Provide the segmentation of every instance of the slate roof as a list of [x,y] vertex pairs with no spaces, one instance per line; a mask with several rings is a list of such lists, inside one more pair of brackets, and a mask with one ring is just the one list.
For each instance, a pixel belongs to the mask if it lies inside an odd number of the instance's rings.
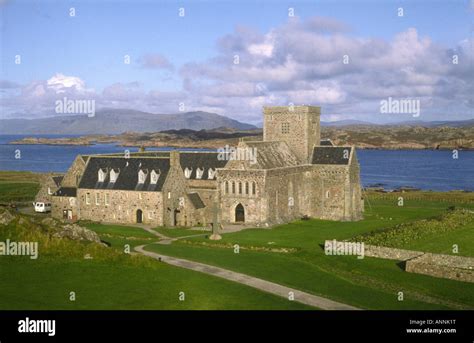
[[57,186],[59,187],[64,177],[65,176],[53,176],[52,178],[56,185]]
[[255,149],[256,153],[256,163],[249,163],[249,167],[255,169],[268,169],[286,167],[296,166],[300,164],[297,158],[286,143],[282,141],[253,141],[243,143],[250,148]]
[[210,167],[214,170],[217,168],[224,168],[228,161],[225,159],[219,159],[219,153],[215,152],[180,152],[180,162],[183,172],[187,168],[192,170],[191,174],[189,179],[196,179],[196,170],[199,168],[204,170],[201,179],[206,180],[208,179],[209,173],[208,174]]
[[321,139],[320,142],[320,146],[334,146],[331,140],[329,139]]
[[[128,158],[120,157],[109,157],[91,156],[85,170],[80,182],[79,188],[92,189],[134,190],[137,191],[161,191],[165,180],[170,168],[170,160],[167,158],[148,158],[132,157]],[[156,173],[160,172],[160,176],[156,184],[150,184],[151,172],[154,169]],[[138,175],[141,168],[146,174],[145,182],[142,184],[138,184]],[[116,182],[110,182],[110,171],[113,169],[119,173]],[[98,176],[99,168],[106,172],[106,176],[103,182],[98,182]]]
[[205,205],[198,193],[188,193],[187,195],[196,210],[197,209],[204,208],[205,206]]
[[72,197],[76,197],[77,191],[77,189],[76,188],[68,187],[61,187],[52,195],[55,196],[63,196]]
[[[320,164],[341,165],[346,165],[349,163],[349,159],[351,152],[352,147],[345,147],[323,146],[318,147],[314,147],[313,152],[311,164]],[[346,154],[347,158],[344,158]],[[345,154],[346,150],[348,152]]]

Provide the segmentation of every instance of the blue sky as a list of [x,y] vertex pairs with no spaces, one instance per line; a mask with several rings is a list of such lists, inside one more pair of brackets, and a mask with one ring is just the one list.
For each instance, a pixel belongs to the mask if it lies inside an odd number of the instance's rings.
[[[55,96],[67,95],[73,98],[93,98],[103,107],[135,108],[160,113],[177,112],[178,103],[184,102],[189,110],[209,110],[251,122],[258,122],[261,104],[282,104],[300,101],[322,106],[327,119],[358,119],[378,122],[404,120],[409,118],[380,117],[377,104],[388,96],[420,98],[424,109],[421,120],[472,118],[473,100],[468,98],[462,106],[458,97],[449,102],[450,92],[466,97],[472,89],[472,66],[473,11],[468,1],[14,1],[2,0],[1,5],[1,50],[2,118],[55,115],[51,111]],[[358,66],[341,72],[330,66],[331,72],[322,72],[319,68],[329,68],[328,58],[339,59],[344,53],[345,45],[349,56],[358,58]],[[414,56],[406,59],[406,67],[394,60],[404,39],[413,43]],[[453,51],[462,56],[462,67],[455,71],[448,69],[441,73],[438,63],[448,63]],[[388,79],[398,79],[407,86],[388,94],[376,94]],[[365,84],[374,88],[373,94],[358,94],[345,84]],[[299,35],[312,46],[308,56],[298,60],[306,51],[295,57],[291,47],[297,52],[305,42],[299,40]],[[273,46],[270,52],[249,53],[251,46],[261,48]],[[240,74],[231,61],[236,54],[242,59]],[[423,67],[422,58],[430,58],[433,69]],[[319,54],[317,43],[329,40]],[[372,61],[365,66],[361,58],[367,54]],[[21,65],[14,64],[15,55],[21,55]],[[294,8],[295,18],[288,17],[288,8]],[[124,64],[124,55],[130,55],[131,64]],[[398,7],[403,7],[404,17],[397,16]],[[185,17],[178,16],[179,8],[185,8]],[[409,89],[416,80],[421,80],[417,88]],[[68,15],[71,7],[75,9],[75,18]],[[393,49],[393,55],[388,56],[383,49]],[[374,55],[370,54],[369,49],[381,49]],[[220,96],[216,89],[227,89]],[[373,61],[388,61],[381,66]],[[253,93],[248,91],[249,87],[258,89]],[[283,77],[288,70],[293,76]],[[297,20],[300,26],[290,25]],[[331,48],[341,43],[338,50]],[[257,76],[260,68],[263,76]]]

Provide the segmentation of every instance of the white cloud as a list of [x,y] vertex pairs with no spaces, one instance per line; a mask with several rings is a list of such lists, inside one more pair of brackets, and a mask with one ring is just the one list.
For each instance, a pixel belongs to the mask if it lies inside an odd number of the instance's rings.
[[[183,82],[182,90],[170,91],[159,89],[146,91],[137,83],[113,83],[100,93],[87,88],[85,81],[76,76],[67,76],[59,73],[44,81],[32,81],[29,85],[21,86],[19,95],[1,99],[2,105],[11,108],[21,107],[25,111],[46,110],[58,95],[79,96],[89,96],[97,99],[97,106],[112,106],[132,108],[161,113],[176,112],[180,103],[184,103],[188,110],[207,110],[231,116],[238,120],[261,121],[261,109],[263,105],[309,104],[322,106],[323,113],[333,118],[379,121],[378,114],[380,100],[389,97],[414,97],[422,99],[422,120],[439,119],[449,115],[451,119],[460,119],[472,112],[474,87],[473,40],[466,39],[451,47],[445,47],[435,43],[429,37],[421,36],[415,28],[410,28],[384,40],[376,37],[359,37],[353,34],[345,24],[329,18],[316,17],[305,20],[295,19],[262,33],[256,30],[241,26],[237,27],[233,33],[225,35],[218,40],[216,56],[204,61],[190,61],[178,70]],[[162,54],[144,55],[140,60],[142,67],[174,70],[172,65]],[[452,64],[452,57],[455,53],[459,58],[459,64]],[[234,64],[234,55],[239,55],[239,64]],[[342,63],[345,56],[350,60],[348,64]]]
[[46,86],[50,89],[56,90],[56,93],[64,93],[68,90],[74,89],[76,91],[81,92],[86,91],[85,82],[78,77],[72,76],[68,76],[58,73],[46,81]]

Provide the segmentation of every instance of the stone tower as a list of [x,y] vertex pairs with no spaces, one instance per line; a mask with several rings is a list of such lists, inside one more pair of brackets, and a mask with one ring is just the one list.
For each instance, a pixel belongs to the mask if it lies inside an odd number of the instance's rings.
[[264,107],[264,141],[285,141],[300,160],[304,163],[310,162],[313,147],[320,144],[320,107],[312,106],[273,106],[271,107]]

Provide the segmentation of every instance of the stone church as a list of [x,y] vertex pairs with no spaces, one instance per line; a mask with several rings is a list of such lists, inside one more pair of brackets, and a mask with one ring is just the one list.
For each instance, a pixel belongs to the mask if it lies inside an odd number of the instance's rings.
[[127,154],[79,155],[62,179],[59,187],[51,196],[53,217],[74,221],[83,220],[122,224],[139,223],[160,226],[207,226],[216,221],[222,224],[242,223],[258,227],[265,227],[306,217],[345,221],[362,219],[363,207],[358,163],[355,148],[334,146],[329,140],[320,140],[320,108],[313,106],[296,106],[292,107],[264,107],[264,128],[262,141],[241,140],[237,147],[215,151],[147,151]]

